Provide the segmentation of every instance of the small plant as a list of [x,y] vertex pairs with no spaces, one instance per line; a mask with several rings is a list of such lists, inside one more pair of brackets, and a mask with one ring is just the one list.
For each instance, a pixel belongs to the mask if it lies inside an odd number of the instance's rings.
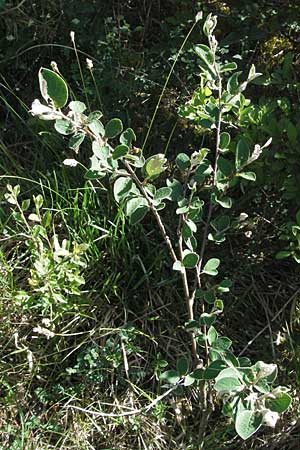
[[[223,64],[218,55],[218,43],[213,32],[218,22],[215,16],[209,15],[204,23],[203,30],[208,39],[208,45],[201,44],[194,46],[201,72],[200,85],[189,102],[180,111],[181,115],[194,123],[202,133],[206,133],[215,145],[201,148],[191,154],[178,153],[175,160],[176,168],[174,176],[167,179],[165,173],[169,162],[164,154],[156,154],[145,159],[141,149],[134,147],[136,136],[132,128],[123,129],[122,121],[114,117],[104,126],[101,111],[87,112],[86,105],[79,101],[71,101],[68,105],[68,87],[63,78],[56,72],[41,67],[39,74],[40,89],[46,105],[41,104],[38,99],[33,102],[31,113],[45,120],[54,120],[56,132],[69,137],[68,147],[78,153],[81,144],[86,139],[91,140],[92,150],[91,165],[85,176],[90,180],[98,180],[107,176],[113,184],[113,191],[116,202],[122,206],[132,226],[138,223],[149,213],[154,216],[172,262],[172,266],[181,278],[188,319],[184,325],[191,338],[191,358],[179,358],[175,369],[162,372],[159,367],[160,381],[175,386],[197,386],[201,395],[202,419],[200,426],[200,440],[204,438],[209,417],[220,398],[223,404],[222,413],[234,419],[236,431],[242,439],[249,439],[263,424],[274,427],[280,415],[289,407],[291,400],[286,388],[273,386],[277,376],[277,366],[260,361],[253,364],[248,358],[235,356],[232,349],[232,341],[216,329],[224,308],[223,295],[230,290],[231,280],[217,278],[221,260],[216,257],[208,257],[208,253],[225,241],[227,232],[237,223],[230,212],[236,187],[240,185],[246,190],[249,183],[255,181],[257,175],[248,168],[271,143],[271,139],[261,146],[257,144],[251,149],[248,140],[237,133],[241,115],[250,102],[243,94],[248,84],[260,75],[252,65],[246,78],[240,82],[241,73],[234,62]],[[72,158],[63,162],[74,167],[79,162]],[[166,208],[169,216],[163,215]]]
[[[85,244],[72,243],[65,239],[60,240],[55,230],[51,210],[43,211],[42,205],[44,200],[42,195],[33,196],[33,199],[19,199],[20,193],[20,186],[7,185],[6,200],[13,208],[14,230],[16,230],[27,249],[26,251],[30,261],[29,277],[27,279],[27,285],[23,290],[19,290],[14,293],[15,300],[21,305],[24,310],[35,309],[43,318],[44,322],[48,316],[49,326],[55,326],[56,321],[62,318],[64,314],[73,311],[78,311],[81,303],[81,288],[85,281],[81,274],[86,265],[84,254],[86,248]],[[36,330],[50,337],[52,332],[44,327]],[[33,209],[30,213],[31,203],[33,203]]]

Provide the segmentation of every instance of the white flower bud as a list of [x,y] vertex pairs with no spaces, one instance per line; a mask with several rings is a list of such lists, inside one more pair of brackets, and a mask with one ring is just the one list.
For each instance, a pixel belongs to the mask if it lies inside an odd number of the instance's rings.
[[71,167],[76,167],[78,163],[79,162],[74,159],[65,159],[63,162],[64,165]]
[[93,67],[93,63],[91,59],[87,58],[86,57],[86,61],[88,69],[90,69],[90,71]]

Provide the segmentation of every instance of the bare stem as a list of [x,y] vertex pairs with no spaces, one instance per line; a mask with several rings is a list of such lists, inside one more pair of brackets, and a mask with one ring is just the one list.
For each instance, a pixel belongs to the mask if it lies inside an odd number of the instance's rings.
[[155,218],[160,230],[164,240],[168,248],[170,255],[174,262],[177,261],[177,257],[172,243],[167,233],[164,225],[158,212],[153,204],[153,203],[142,183],[139,179],[130,165],[127,161],[123,161],[124,164],[129,173],[136,183],[141,192],[148,203],[150,209]]

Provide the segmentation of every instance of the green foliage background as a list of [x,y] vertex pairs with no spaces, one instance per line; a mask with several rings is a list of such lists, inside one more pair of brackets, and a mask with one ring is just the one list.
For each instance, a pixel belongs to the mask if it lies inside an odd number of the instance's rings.
[[[153,222],[150,218],[136,228],[128,230],[123,214],[110,199],[109,186],[101,185],[94,188],[84,180],[80,170],[62,167],[61,161],[73,156],[61,138],[51,132],[47,124],[29,116],[27,110],[33,99],[39,97],[37,74],[40,66],[49,67],[54,60],[78,99],[86,99],[93,109],[102,109],[106,119],[117,116],[136,131],[138,145],[143,145],[162,88],[176,54],[190,27],[198,10],[218,15],[218,36],[226,60],[233,57],[242,71],[254,63],[263,76],[249,91],[254,105],[242,124],[244,136],[251,142],[262,142],[273,136],[273,145],[255,167],[259,185],[236,191],[235,215],[247,214],[243,230],[232,234],[218,256],[226,262],[222,270],[234,280],[234,287],[227,305],[225,324],[237,350],[242,350],[257,333],[268,327],[247,349],[251,357],[272,362],[275,357],[281,369],[281,382],[289,386],[294,397],[293,407],[278,428],[243,444],[233,437],[233,431],[215,411],[204,448],[255,449],[296,448],[299,431],[299,325],[298,282],[300,257],[297,213],[299,209],[299,95],[300,5],[293,1],[213,1],[194,2],[189,0],[65,1],[1,1],[0,5],[0,87],[1,253],[0,257],[1,371],[0,403],[1,449],[96,448],[198,449],[197,428],[199,416],[196,393],[160,403],[149,417],[96,420],[67,407],[76,400],[85,408],[107,403],[113,412],[116,404],[143,404],[160,393],[157,379],[168,361],[170,367],[176,355],[188,353],[187,339],[181,325],[185,313],[174,273],[170,271]],[[196,26],[172,74],[145,147],[145,156],[161,152],[173,156],[182,151],[191,152],[202,144],[203,134],[185,118],[178,116],[178,110],[189,98],[199,82],[199,72],[192,48],[194,44],[204,42],[202,30]],[[79,307],[76,301],[67,312],[62,306],[52,340],[32,330],[43,325],[41,311],[21,307],[20,298],[26,292],[30,299],[39,297],[45,280],[36,272],[35,260],[53,261],[53,249],[49,243],[54,236],[69,241],[71,270],[78,270],[78,259],[71,244],[89,245],[80,257],[84,284]],[[4,198],[7,183],[21,185],[21,200],[43,195],[42,223],[46,233],[36,255],[33,237],[26,237],[26,230]],[[74,31],[83,74],[83,83],[70,38],[70,30]],[[89,156],[88,148],[82,148],[80,162],[87,163]],[[49,284],[57,279],[60,291],[66,288],[59,272]],[[86,56],[93,61],[93,78],[85,63]],[[28,213],[34,213],[36,202],[32,200]],[[126,372],[126,358],[129,362],[130,374]],[[33,354],[33,370],[29,365]]]

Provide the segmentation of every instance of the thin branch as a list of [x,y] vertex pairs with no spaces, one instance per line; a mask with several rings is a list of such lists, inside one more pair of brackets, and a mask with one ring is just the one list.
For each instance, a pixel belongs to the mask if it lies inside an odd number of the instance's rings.
[[24,4],[26,0],[22,0],[19,4],[9,9],[5,10],[1,12],[0,11],[0,16],[3,15],[8,14],[18,9],[20,9],[20,7]]
[[127,161],[123,161],[126,168],[136,183],[140,191],[148,203],[149,207],[155,218],[160,230],[164,240],[168,248],[170,255],[174,262],[178,260],[172,243],[170,238],[167,233],[164,225],[158,212],[143,185],[135,173],[135,172]]

